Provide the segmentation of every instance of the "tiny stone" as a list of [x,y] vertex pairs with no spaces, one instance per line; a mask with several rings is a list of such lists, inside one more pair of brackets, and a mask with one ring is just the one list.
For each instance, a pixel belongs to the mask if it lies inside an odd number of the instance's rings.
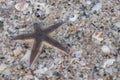
[[120,20],[118,23],[117,21],[114,25],[119,28],[120,28]]
[[7,69],[7,65],[3,64],[1,64],[0,67],[0,71],[3,71],[6,67]]
[[99,72],[100,76],[103,76],[104,74],[104,69],[100,69]]
[[63,76],[62,75],[62,74],[56,71],[52,74],[59,77]]
[[21,51],[17,49],[13,51],[15,56],[19,55],[21,52]]
[[40,80],[36,77],[34,77],[35,80]]
[[82,50],[79,51],[77,51],[73,53],[73,55],[75,58],[79,58],[82,57],[81,53],[82,55]]
[[101,9],[102,8],[102,4],[101,3],[97,3],[97,4],[93,6],[92,11],[97,11]]
[[5,59],[5,57],[0,57],[0,59]]
[[110,74],[111,76],[113,73],[112,68],[107,68],[106,67],[105,72]]
[[108,46],[104,45],[105,46],[101,46],[103,47],[101,48],[104,53],[110,53],[110,50]]

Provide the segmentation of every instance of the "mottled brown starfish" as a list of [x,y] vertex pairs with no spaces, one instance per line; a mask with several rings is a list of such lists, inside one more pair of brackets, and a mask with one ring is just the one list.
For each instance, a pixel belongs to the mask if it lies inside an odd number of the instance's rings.
[[13,40],[21,40],[30,39],[34,39],[34,44],[31,52],[30,61],[30,65],[31,67],[36,60],[39,54],[38,55],[39,48],[40,48],[43,41],[44,41],[50,44],[51,45],[52,45],[58,48],[67,53],[69,53],[69,49],[64,47],[65,46],[63,46],[58,42],[49,36],[50,32],[52,32],[64,23],[63,21],[60,22],[55,24],[44,30],[40,28],[40,24],[38,23],[34,23],[34,33],[29,34],[25,34],[19,35],[13,38]]

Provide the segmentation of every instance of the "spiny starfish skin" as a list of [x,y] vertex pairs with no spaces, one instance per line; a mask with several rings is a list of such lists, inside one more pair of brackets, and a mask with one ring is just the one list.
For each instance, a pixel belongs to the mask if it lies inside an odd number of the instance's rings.
[[39,54],[38,51],[39,53],[39,48],[40,48],[43,41],[44,41],[50,44],[51,45],[52,45],[58,48],[67,53],[69,53],[69,49],[64,47],[65,46],[63,46],[58,42],[49,36],[50,33],[52,32],[64,23],[63,21],[60,22],[55,24],[44,30],[43,31],[40,27],[40,24],[38,23],[34,23],[34,33],[29,34],[25,34],[19,35],[13,38],[13,40],[21,40],[30,39],[34,39],[34,42],[33,47],[31,52],[30,61],[30,66],[32,66],[36,60]]

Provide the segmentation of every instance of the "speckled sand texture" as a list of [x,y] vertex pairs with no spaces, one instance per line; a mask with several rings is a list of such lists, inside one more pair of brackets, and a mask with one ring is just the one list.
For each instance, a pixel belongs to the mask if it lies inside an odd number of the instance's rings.
[[[0,0],[0,80],[120,80],[120,0]],[[29,59],[33,43],[33,40],[19,40],[15,41],[10,39],[13,37],[22,34],[33,33],[33,25],[36,21],[41,23],[41,28],[45,29],[49,26],[60,20],[68,21],[60,27],[50,35],[53,38],[62,44],[70,49],[70,53],[67,54],[52,46],[48,45],[44,45],[42,50],[39,51],[40,55],[36,62],[32,68],[29,67]]]

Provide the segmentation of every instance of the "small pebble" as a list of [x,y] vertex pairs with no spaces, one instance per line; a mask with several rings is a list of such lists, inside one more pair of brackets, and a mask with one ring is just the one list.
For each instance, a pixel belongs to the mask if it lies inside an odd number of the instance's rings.
[[114,25],[119,28],[120,28],[120,21],[119,21],[114,24]]
[[52,74],[59,77],[60,77],[63,75],[59,72],[56,71]]
[[82,57],[81,53],[82,55],[82,50],[79,51],[75,51],[73,54],[73,55],[75,58],[79,58]]
[[25,77],[28,79],[33,79],[33,75],[26,75]]
[[86,3],[90,5],[92,2],[89,0],[87,0]]
[[0,64],[0,71],[3,71],[6,67],[7,69],[7,65],[5,64]]
[[0,17],[0,21],[3,21],[4,19],[1,15]]
[[110,50],[108,46],[104,45],[105,46],[101,46],[103,47],[101,48],[104,53],[110,53]]
[[48,70],[48,68],[46,67],[42,68],[40,68],[34,71],[36,72],[33,73],[40,74],[45,74]]
[[40,80],[36,77],[34,77],[35,80]]
[[113,74],[113,72],[112,68],[107,68],[106,67],[105,72],[111,75]]
[[27,50],[27,51],[21,60],[22,61],[28,62],[30,58],[31,51],[29,50]]
[[100,76],[103,76],[104,74],[104,69],[100,69],[99,72]]
[[15,56],[19,55],[21,53],[21,49],[18,48],[13,51]]
[[5,59],[5,57],[0,57],[0,59]]
[[97,3],[97,4],[93,6],[92,11],[97,11],[101,9],[102,8],[102,4],[101,3]]
[[78,15],[71,15],[70,17],[69,15],[69,20],[72,21],[76,21],[78,17]]
[[115,60],[116,59],[108,59],[103,63],[105,64],[101,67],[105,68],[110,66],[113,65],[113,64]]

